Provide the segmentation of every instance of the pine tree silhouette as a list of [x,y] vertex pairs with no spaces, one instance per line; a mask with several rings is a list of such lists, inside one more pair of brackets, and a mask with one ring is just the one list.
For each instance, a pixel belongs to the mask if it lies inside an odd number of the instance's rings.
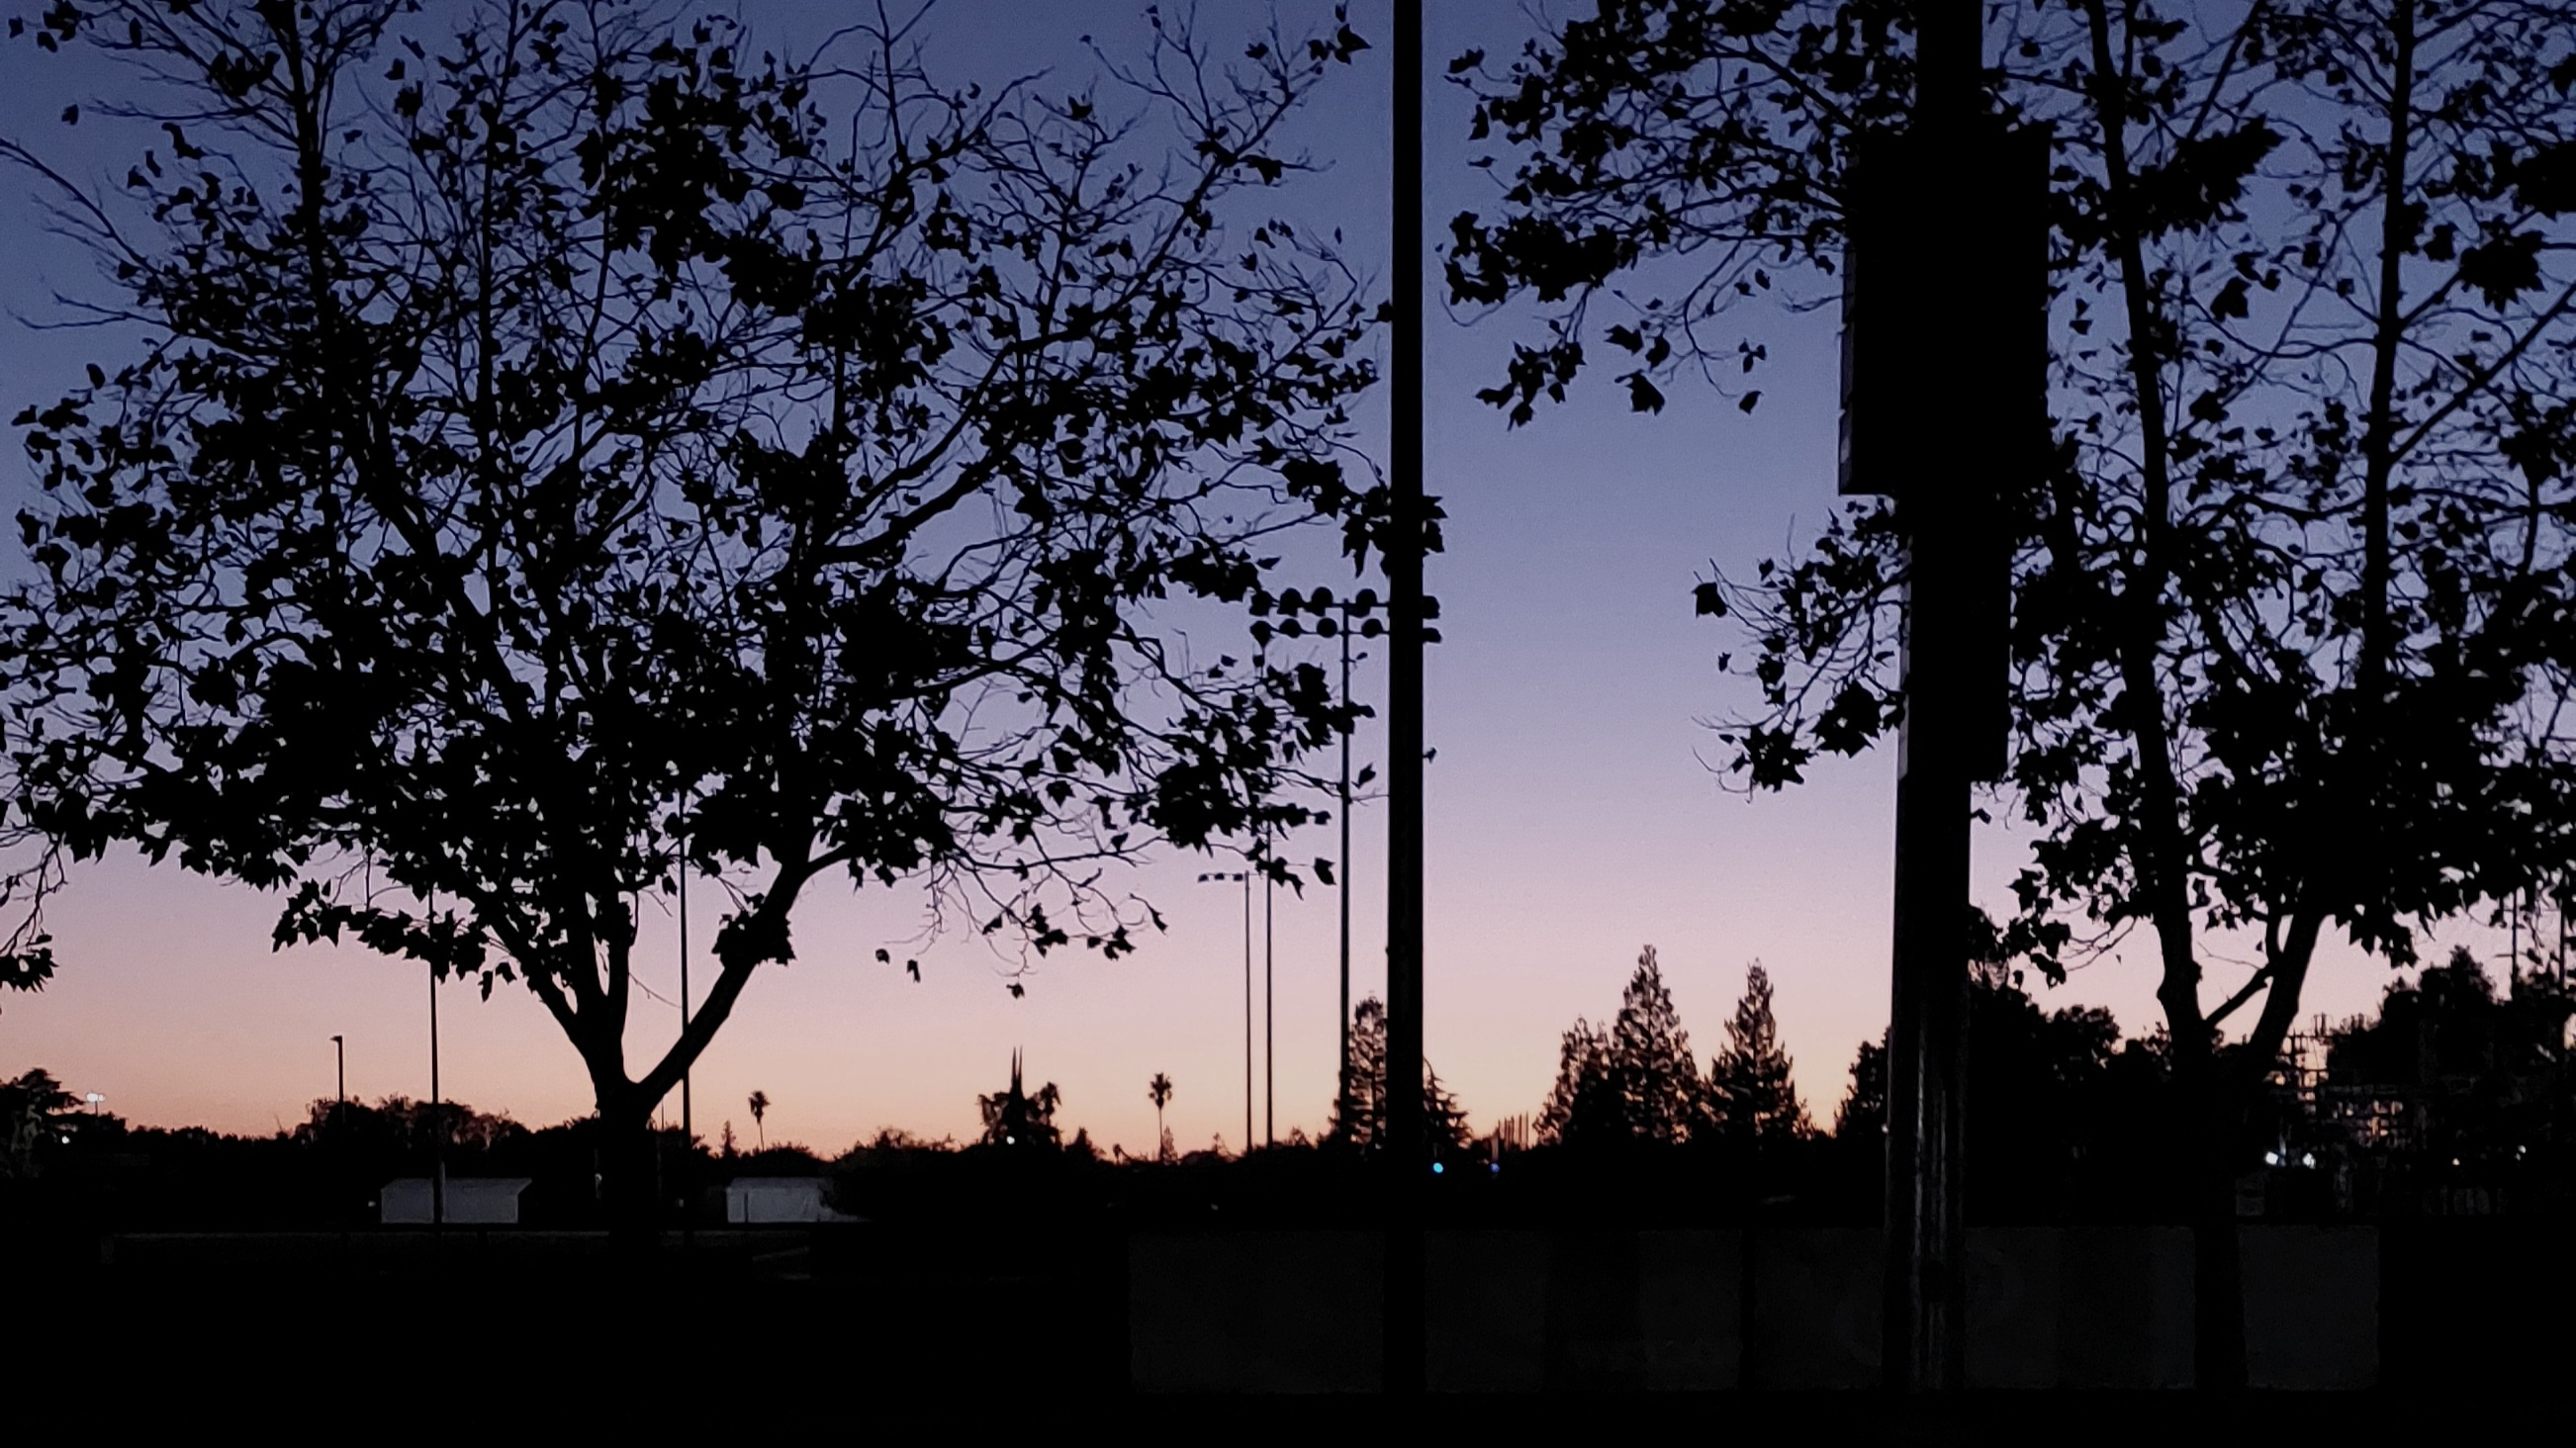
[[1610,1056],[1625,1135],[1632,1141],[1671,1144],[1687,1140],[1702,1092],[1698,1067],[1661,974],[1655,946],[1644,946],[1610,1035]]
[[1580,1018],[1561,1040],[1559,1076],[1537,1123],[1540,1139],[1564,1144],[1679,1143],[1690,1137],[1704,1092],[1696,1061],[1661,973],[1655,946],[1643,947],[1617,1016],[1607,1029]]
[[[1386,1020],[1384,1002],[1371,995],[1354,1007],[1351,1040],[1352,1076],[1347,1113],[1338,1100],[1333,1106],[1326,1140],[1335,1145],[1364,1152],[1375,1149],[1384,1123],[1389,1086],[1385,1056]],[[1425,1061],[1424,1130],[1435,1153],[1467,1145],[1472,1139],[1466,1112],[1455,1096],[1442,1086],[1435,1070]]]
[[1800,1138],[1813,1132],[1805,1106],[1799,1101],[1791,1075],[1792,1059],[1780,1048],[1773,1008],[1773,989],[1765,968],[1757,961],[1748,968],[1746,989],[1725,1029],[1730,1044],[1712,1064],[1708,1113],[1721,1136],[1742,1140],[1773,1141]]

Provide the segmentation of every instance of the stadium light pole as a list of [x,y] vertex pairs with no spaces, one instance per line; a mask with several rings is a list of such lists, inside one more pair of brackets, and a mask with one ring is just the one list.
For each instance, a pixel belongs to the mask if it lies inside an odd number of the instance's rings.
[[[432,1183],[433,1233],[443,1232],[445,1197],[445,1141],[438,1010],[439,963],[433,958],[428,964],[431,1101],[430,1125],[432,1133],[434,1160]],[[435,920],[434,892],[425,899],[427,913]]]
[[1198,883],[1225,883],[1240,882],[1243,886],[1245,1027],[1244,1032],[1244,1103],[1245,1117],[1244,1150],[1247,1154],[1252,1147],[1254,1112],[1253,1067],[1253,1010],[1251,871],[1207,872],[1197,876]]

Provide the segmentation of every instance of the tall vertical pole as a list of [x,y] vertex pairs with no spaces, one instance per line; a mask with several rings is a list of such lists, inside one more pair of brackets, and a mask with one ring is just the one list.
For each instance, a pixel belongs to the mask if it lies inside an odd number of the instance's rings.
[[1275,880],[1265,869],[1263,876],[1263,992],[1264,1131],[1265,1144],[1276,1145],[1275,1116]]
[[[328,1157],[335,1167],[336,1189],[345,1190],[348,1185],[348,1168],[349,1153],[346,1122],[345,1037],[339,1033],[330,1037],[335,1049],[335,1100],[333,1145]],[[346,1249],[351,1214],[344,1199],[336,1212],[341,1224],[344,1253]]]
[[1253,871],[1247,869],[1238,875],[1244,886],[1243,916],[1244,926],[1244,1016],[1245,1127],[1243,1150],[1247,1156],[1253,1147],[1254,1095],[1253,1072],[1254,1059],[1253,1036],[1252,909],[1251,879]]
[[1424,1263],[1418,1196],[1424,1171],[1424,736],[1425,552],[1423,293],[1423,7],[1419,0],[1395,0],[1392,54],[1393,80],[1389,486],[1391,530],[1383,554],[1390,596],[1388,731],[1386,1146],[1383,1155],[1391,1186],[1385,1265],[1384,1388],[1393,1393],[1420,1393],[1424,1387]]
[[[1346,724],[1341,736],[1338,802],[1340,835],[1339,860],[1343,874],[1339,894],[1339,989],[1337,1091],[1337,1120],[1349,1124],[1351,1105],[1350,1026],[1351,894],[1353,883],[1351,856],[1351,750],[1355,721]],[[1339,630],[1342,704],[1347,715],[1351,697],[1351,671],[1350,612],[1346,604]]]
[[[1976,671],[1992,666],[1975,639],[1981,546],[1996,520],[1977,498],[1992,480],[1988,462],[1965,446],[1957,378],[1916,378],[1931,397],[1919,415],[1935,434],[1908,441],[1949,465],[1924,465],[1897,505],[1907,550],[1906,625],[1900,668],[1907,703],[1899,741],[1891,990],[1883,1375],[1896,1391],[1955,1389],[1963,1385],[1965,1328],[1963,1182],[1970,823],[1970,735],[1978,728]],[[1981,56],[1979,0],[1933,0],[1918,10],[1918,84],[1913,120],[1914,164],[1956,174],[1979,164],[1977,116]]]
[[[691,1018],[690,949],[687,904],[687,883],[688,863],[686,837],[684,833],[678,838],[675,881],[681,1031],[685,1040]],[[695,1143],[693,1121],[692,1081],[694,1058],[684,1068],[681,1084],[684,1157],[681,1182],[685,1190],[695,1191]],[[694,1201],[682,1206],[683,1248],[693,1245]],[[681,804],[684,816],[688,802],[684,794]]]
[[[433,1228],[443,1231],[445,1184],[445,1140],[438,1015],[438,962],[433,958],[428,967],[431,1083],[431,1128],[433,1140],[434,1170],[432,1182]],[[434,925],[434,893],[427,897],[428,913]]]

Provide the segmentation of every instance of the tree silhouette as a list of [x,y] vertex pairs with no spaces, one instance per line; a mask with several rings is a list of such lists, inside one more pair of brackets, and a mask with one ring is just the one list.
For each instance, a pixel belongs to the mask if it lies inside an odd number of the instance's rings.
[[[1372,994],[1354,1006],[1351,1039],[1351,1083],[1347,1108],[1337,1094],[1326,1139],[1330,1144],[1364,1153],[1373,1153],[1382,1137],[1389,1087],[1386,1060],[1386,1012],[1382,1000]],[[1426,1136],[1437,1154],[1466,1147],[1472,1140],[1463,1106],[1440,1083],[1436,1071],[1426,1059],[1423,1087]]]
[[771,1102],[764,1091],[756,1090],[748,1097],[747,1106],[755,1122],[759,1149],[765,1151],[765,1114]]
[[1656,949],[1647,945],[1623,994],[1620,1010],[1606,1031],[1579,1018],[1561,1041],[1559,1075],[1537,1124],[1541,1139],[1564,1144],[1638,1143],[1671,1144],[1687,1141],[1702,1110],[1703,1086],[1697,1064],[1661,974]]
[[2551,975],[2514,970],[2502,996],[2468,948],[2458,945],[2444,963],[2426,968],[2415,981],[2395,981],[2385,989],[2376,1017],[2347,1020],[2329,1035],[2326,1081],[2331,1088],[2391,1094],[2417,1112],[2407,1144],[2429,1161],[2520,1161],[2533,1144],[2563,1137],[2576,1092],[2565,1068],[2564,1045],[2572,1004]]
[[[1186,26],[1158,26],[1147,65],[1111,69],[1113,97],[936,87],[887,21],[861,22],[807,66],[770,61],[720,16],[668,28],[620,0],[481,10],[448,35],[399,0],[194,4],[66,0],[34,32],[47,50],[84,42],[154,78],[141,118],[169,123],[114,196],[95,193],[15,139],[0,152],[48,178],[67,226],[96,244],[131,355],[20,422],[43,491],[21,520],[36,563],[6,597],[9,827],[26,837],[6,981],[25,986],[52,968],[40,907],[67,862],[130,840],[152,858],[282,893],[277,942],[341,939],[534,992],[579,1054],[610,1140],[606,1174],[628,1220],[652,1211],[648,1117],[723,1026],[758,968],[792,959],[791,911],[818,881],[925,887],[936,909],[1040,953],[1076,942],[1117,955],[1151,914],[1101,878],[1158,839],[1192,847],[1306,821],[1283,787],[1342,714],[1321,673],[1168,646],[1172,602],[1259,603],[1279,530],[1321,518],[1363,550],[1382,506],[1340,479],[1372,315],[1323,235],[1247,209],[1302,168],[1276,151],[1281,126],[1358,39],[1273,37],[1219,63]],[[694,874],[737,902],[714,936],[717,975],[675,1043],[629,1061],[633,900]]]
[[1720,1137],[1767,1143],[1799,1139],[1813,1132],[1807,1111],[1798,1098],[1792,1078],[1792,1061],[1780,1044],[1773,1009],[1773,990],[1766,969],[1758,961],[1748,967],[1745,990],[1726,1026],[1727,1046],[1712,1062],[1709,1079],[1712,1123]]
[[1833,1132],[1838,1140],[1864,1141],[1874,1150],[1884,1152],[1883,1138],[1887,1124],[1887,1053],[1884,1032],[1880,1040],[1860,1043],[1849,1071],[1850,1085],[1837,1110]]
[[[2554,0],[2435,7],[2417,0],[2239,6],[2207,29],[2154,4],[2010,7],[1986,86],[2005,115],[2054,128],[2056,466],[2003,500],[2013,528],[2011,805],[2038,837],[2002,942],[2053,977],[2145,926],[2152,932],[2177,1093],[2198,1157],[2200,1382],[2243,1381],[2232,1193],[2246,1116],[2292,1025],[2324,929],[2403,964],[2424,921],[2489,908],[2563,872],[2576,848],[2576,754],[2557,722],[2568,692],[2576,445],[2575,104],[2563,55],[2576,7]],[[1456,70],[1507,175],[1498,215],[1457,217],[1447,277],[1456,301],[1489,305],[1528,295],[1545,307],[1544,335],[1520,347],[1488,399],[1524,422],[1606,355],[1638,410],[1658,411],[1675,376],[1708,377],[1751,411],[1765,352],[1722,320],[1744,303],[1826,301],[1841,286],[1848,159],[1866,135],[1898,123],[1912,100],[1913,38],[1902,6],[1647,0],[1569,21],[1500,69],[1463,56]],[[1745,788],[1785,788],[1819,755],[1857,753],[1894,728],[1903,528],[1890,506],[1855,502],[1799,557],[1700,584],[1695,607],[1745,621],[1761,707],[1723,727],[1730,778]],[[2250,974],[2222,973],[2210,943],[2233,935],[2260,953]],[[2243,1051],[2219,1051],[2221,1024],[2259,999]]]
[[78,1100],[43,1068],[31,1068],[13,1081],[0,1082],[0,1172],[19,1177],[33,1176],[57,1142],[56,1120],[73,1112]]
[[1687,1141],[1703,1097],[1698,1067],[1662,976],[1654,946],[1644,946],[1609,1036],[1611,1067],[1629,1138],[1653,1142]]
[[1167,1162],[1175,1159],[1175,1152],[1168,1128],[1164,1124],[1164,1109],[1173,1095],[1173,1084],[1165,1073],[1158,1072],[1149,1080],[1148,1093],[1157,1113],[1157,1135],[1158,1145],[1157,1160]]
[[1614,1066],[1610,1033],[1580,1017],[1561,1037],[1559,1071],[1535,1125],[1540,1141],[1562,1145],[1588,1145],[1626,1140],[1627,1117]]

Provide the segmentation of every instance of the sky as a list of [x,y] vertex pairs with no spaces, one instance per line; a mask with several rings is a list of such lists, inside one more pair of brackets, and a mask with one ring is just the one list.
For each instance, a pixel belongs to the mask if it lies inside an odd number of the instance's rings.
[[[1428,658],[1426,1052],[1479,1128],[1540,1108],[1568,1024],[1612,1015],[1641,948],[1652,944],[1700,1056],[1713,1054],[1752,961],[1766,965],[1801,1092],[1822,1124],[1844,1092],[1852,1051],[1886,1024],[1893,750],[1823,765],[1790,793],[1749,799],[1719,789],[1707,720],[1750,702],[1712,663],[1741,638],[1691,611],[1691,585],[1715,564],[1737,572],[1811,534],[1833,504],[1836,354],[1829,310],[1747,319],[1772,359],[1758,410],[1679,387],[1660,416],[1638,416],[1604,377],[1518,431],[1473,397],[1532,324],[1526,312],[1429,322],[1428,485],[1448,510],[1447,549],[1428,569],[1445,637]],[[977,1094],[1001,1088],[1013,1050],[1064,1094],[1060,1124],[1139,1152],[1155,1141],[1149,1077],[1173,1078],[1169,1125],[1182,1148],[1246,1139],[1245,906],[1238,887],[1195,880],[1226,862],[1169,854],[1134,875],[1170,925],[1125,960],[1051,956],[1013,997],[995,957],[973,936],[919,940],[919,903],[899,892],[810,891],[795,920],[800,960],[759,975],[692,1076],[696,1129],[754,1139],[748,1094],[771,1098],[764,1135],[832,1153],[884,1126],[971,1139]],[[429,986],[421,968],[345,947],[268,948],[275,900],[121,854],[80,870],[49,916],[62,973],[42,994],[0,998],[0,1075],[40,1065],[136,1122],[264,1133],[293,1123],[335,1087],[332,1035],[345,1036],[352,1096],[427,1095]],[[1270,1002],[1253,1048],[1253,1134],[1320,1129],[1333,1091],[1338,1011],[1336,893],[1313,887],[1268,901],[1253,899],[1254,989]],[[444,1094],[537,1125],[587,1112],[589,1090],[575,1053],[524,990],[439,990]],[[1143,5],[950,0],[929,20],[930,64],[941,76],[1003,78],[1046,66],[1071,89],[1092,73],[1076,37],[1137,53]],[[0,239],[16,262],[0,283],[0,398],[11,412],[70,383],[90,341],[32,329],[51,291],[85,286],[84,263],[39,229],[23,175],[0,177]],[[1383,44],[1341,77],[1306,121],[1305,144],[1331,167],[1297,203],[1346,227],[1353,253],[1385,266],[1388,72]],[[126,163],[55,119],[86,73],[18,43],[0,46],[0,128],[96,174]],[[1493,179],[1471,167],[1464,97],[1434,82],[1425,141],[1430,233],[1460,209],[1491,209]],[[2039,992],[2043,1005],[2107,1004],[2133,1033],[2155,1021],[2150,954],[2135,950]],[[1363,806],[1351,866],[1354,997],[1383,982],[1380,822]],[[1429,71],[1467,48],[1513,54],[1530,24],[1518,6],[1432,6]],[[2348,950],[2325,950],[2309,990],[2308,1010],[2341,1017],[2375,1002],[2389,972]],[[2021,845],[1991,826],[1976,841],[1976,892],[2000,914]],[[648,912],[638,978],[663,998],[677,997],[675,932]],[[810,38],[811,15],[787,4],[743,6],[756,37]],[[667,1041],[677,1008],[640,998],[629,1042]],[[1268,7],[1209,2],[1202,28],[1247,32]],[[922,960],[920,983],[873,961],[878,946]],[[1384,5],[1355,5],[1354,27],[1382,41]],[[0,484],[14,499],[29,487],[13,447]],[[693,903],[698,941],[709,938],[709,898]],[[1325,8],[1280,0],[1289,22]],[[1322,831],[1295,854],[1332,853]]]

